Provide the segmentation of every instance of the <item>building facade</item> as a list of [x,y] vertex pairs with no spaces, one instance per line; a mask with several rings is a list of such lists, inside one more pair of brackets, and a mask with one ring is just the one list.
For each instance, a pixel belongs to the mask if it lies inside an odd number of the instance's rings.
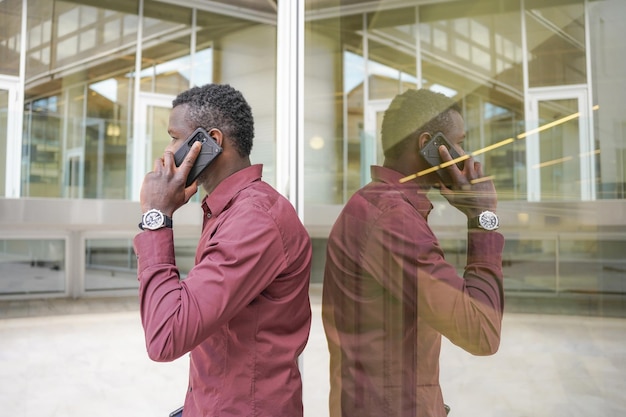
[[[0,6],[0,300],[136,294],[137,284],[132,241],[140,215],[138,196],[142,178],[168,142],[167,123],[173,97],[189,87],[212,82],[228,83],[241,90],[251,104],[257,125],[251,161],[264,164],[264,179],[292,200],[314,242],[313,283],[321,283],[326,237],[340,209],[354,191],[369,181],[369,165],[383,162],[379,136],[382,114],[394,96],[409,88],[430,88],[460,101],[468,130],[465,144],[494,179],[499,195],[499,212],[506,241],[504,273],[507,296],[585,297],[594,301],[623,300],[626,293],[626,125],[626,51],[625,2],[621,0],[308,0],[277,2],[273,0],[3,0]],[[465,219],[434,193],[430,221],[451,261],[464,268]],[[178,265],[183,273],[191,268],[201,225],[198,195],[174,215]]]

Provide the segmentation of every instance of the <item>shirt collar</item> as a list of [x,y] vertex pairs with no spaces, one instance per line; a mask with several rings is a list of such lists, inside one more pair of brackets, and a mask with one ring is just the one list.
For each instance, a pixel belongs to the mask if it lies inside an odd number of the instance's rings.
[[236,194],[253,182],[261,181],[263,164],[256,164],[238,171],[232,174],[219,183],[212,193],[206,196],[203,200],[202,205],[205,215],[218,216],[226,207]]
[[371,174],[373,181],[385,183],[397,190],[404,195],[406,200],[426,219],[433,207],[431,201],[426,197],[430,188],[419,184],[414,181],[400,182],[406,175],[389,168],[381,166],[371,166]]

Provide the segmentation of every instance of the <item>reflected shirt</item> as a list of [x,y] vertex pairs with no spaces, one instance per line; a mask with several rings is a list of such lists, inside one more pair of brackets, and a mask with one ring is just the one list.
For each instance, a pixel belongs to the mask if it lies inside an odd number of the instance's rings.
[[307,342],[311,323],[311,310],[308,293],[311,263],[311,241],[291,203],[261,179],[262,166],[254,165],[233,174],[220,183],[212,193],[203,200],[204,222],[194,264],[185,280],[179,281],[179,271],[176,266],[172,230],[167,228],[139,233],[133,242],[137,256],[141,316],[149,356],[155,361],[172,361],[191,351],[189,385],[184,405],[184,415],[188,417],[211,416],[303,416],[302,383],[297,361]]
[[330,353],[330,417],[355,416],[442,417],[446,415],[439,380],[439,359],[442,335],[468,352],[478,355],[493,354],[499,346],[503,305],[501,258],[504,242],[501,233],[478,230],[467,232],[467,263],[463,277],[459,276],[454,266],[446,261],[443,250],[426,220],[432,206],[426,195],[428,190],[413,182],[400,183],[403,174],[387,168],[376,166],[371,168],[373,181],[354,194],[344,208],[333,227],[329,236],[323,288],[322,315]]

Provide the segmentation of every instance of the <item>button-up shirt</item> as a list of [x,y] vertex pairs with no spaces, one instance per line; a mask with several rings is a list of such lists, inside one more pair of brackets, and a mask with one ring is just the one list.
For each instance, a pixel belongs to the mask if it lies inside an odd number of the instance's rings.
[[254,165],[233,174],[220,183],[212,193],[203,200],[204,224],[196,254],[195,265],[181,282],[175,262],[173,231],[167,228],[139,233],[133,242],[137,253],[141,317],[149,356],[155,361],[171,361],[191,351],[189,387],[184,406],[184,417],[225,416],[303,416],[302,383],[297,361],[307,342],[311,321],[311,311],[308,292],[311,262],[311,241],[291,204],[270,186],[261,180],[262,166]]
[[498,232],[470,231],[467,236],[467,264],[463,277],[459,276],[454,266],[445,260],[443,251],[426,220],[432,206],[426,195],[427,190],[412,182],[400,183],[403,174],[383,167],[372,167],[372,182],[360,190],[349,200],[332,229],[328,242],[323,291],[323,320],[330,352],[331,393],[330,398],[331,416],[445,417],[443,399],[439,383],[439,358],[442,334],[460,347],[476,355],[493,354],[499,347],[503,302],[501,255],[505,239]]

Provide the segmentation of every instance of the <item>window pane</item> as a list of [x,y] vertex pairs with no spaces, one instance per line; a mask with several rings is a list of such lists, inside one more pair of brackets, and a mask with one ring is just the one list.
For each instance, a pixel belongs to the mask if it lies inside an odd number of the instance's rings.
[[62,134],[63,130],[62,118],[64,103],[60,96],[56,95],[36,100],[26,104],[25,113],[26,127],[22,156],[22,196],[57,197],[61,195],[62,173]]
[[189,34],[192,22],[191,9],[160,2],[148,0],[144,3],[143,36],[141,91],[174,95],[189,88],[191,65],[190,53],[191,49],[191,38]]
[[66,291],[65,241],[52,239],[35,240],[19,239],[0,240],[0,295],[33,294],[43,294],[62,293]]
[[577,84],[586,83],[585,29],[583,0],[569,2],[579,4],[563,5],[550,7],[545,3],[540,5],[535,2],[527,2],[526,19],[526,26],[529,60],[529,86],[533,87]]
[[[539,171],[541,180],[541,201],[567,200],[579,201],[581,196],[580,187],[581,180],[580,169],[579,120],[576,118],[545,130],[539,133],[539,145],[540,159],[539,164],[530,168]],[[552,122],[559,121],[578,112],[578,101],[574,99],[567,100],[552,100],[539,102],[539,126],[545,126]]]
[[464,147],[467,151],[481,153],[475,158],[484,163],[485,171],[492,175],[501,200],[526,199],[526,162],[524,141],[511,140],[524,130],[523,69],[522,61],[521,20],[520,11],[514,8],[495,14],[490,1],[478,1],[470,13],[459,5],[453,6],[445,4],[420,7],[420,33],[429,35],[419,37],[422,53],[423,86],[432,90],[439,91],[461,103],[464,113],[467,135]]
[[603,199],[626,199],[626,117],[623,110],[626,106],[626,95],[620,92],[626,91],[626,80],[624,76],[624,57],[626,57],[626,44],[624,40],[624,23],[622,17],[626,15],[626,2],[617,0],[589,3],[590,61],[592,68],[591,74],[593,79],[594,135],[599,152],[596,161],[600,184],[597,191],[597,197]]
[[6,0],[0,3],[0,28],[2,28],[2,36],[0,36],[0,74],[3,74],[15,76],[19,75],[20,37],[20,32],[22,17],[22,0]]
[[[31,28],[28,32],[29,53],[37,55],[38,59],[27,59],[27,75],[25,85],[25,116],[22,161],[22,195],[36,197],[109,198],[128,198],[127,157],[131,156],[128,136],[131,126],[128,119],[132,117],[132,79],[128,77],[134,69],[134,52],[131,47],[136,43],[137,18],[127,13],[137,13],[137,1],[107,1],[103,8],[68,1],[42,2],[28,2],[29,7],[34,7]],[[56,56],[51,61],[48,50],[53,26]]]
[[571,239],[561,239],[560,244],[561,259],[560,266],[560,281],[559,290],[565,292],[612,294],[626,294],[626,282],[623,277],[626,272],[626,259],[624,255],[626,248],[626,241],[616,236],[616,240],[608,239],[610,235],[591,236],[587,239],[577,238]]
[[[137,262],[133,247],[132,239],[87,239],[85,243],[85,291],[104,291],[134,289],[138,289],[137,270]],[[191,239],[175,239],[175,250],[176,262],[183,279],[194,265],[197,240]]]
[[136,273],[136,256],[133,251],[132,240],[128,239],[90,239],[85,242],[85,291],[138,288],[138,283]]

